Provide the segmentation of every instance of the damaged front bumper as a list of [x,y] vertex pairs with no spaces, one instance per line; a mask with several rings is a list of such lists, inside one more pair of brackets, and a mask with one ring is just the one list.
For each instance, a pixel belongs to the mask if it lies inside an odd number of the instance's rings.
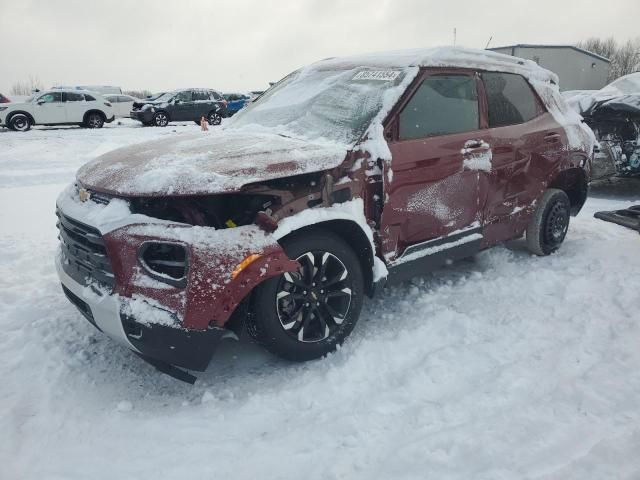
[[[86,199],[82,202],[75,187],[70,187],[58,197],[57,209],[61,246],[55,262],[65,295],[95,327],[169,374],[174,366],[199,371],[206,370],[219,341],[227,331],[225,325],[252,289],[268,278],[297,269],[298,264],[288,258],[275,239],[255,225],[219,230],[211,228],[172,223],[130,212],[125,200],[113,199],[105,205]],[[159,257],[157,248],[150,257],[145,257],[149,245],[170,246],[185,252],[180,261]],[[176,265],[184,270],[176,270]]]

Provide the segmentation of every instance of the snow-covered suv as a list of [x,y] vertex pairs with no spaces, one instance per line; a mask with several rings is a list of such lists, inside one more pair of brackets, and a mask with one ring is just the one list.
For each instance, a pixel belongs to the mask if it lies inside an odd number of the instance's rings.
[[76,181],[57,200],[61,246],[56,262],[64,293],[92,324],[162,369],[184,379],[194,379],[178,367],[201,371],[208,366],[218,339],[244,327],[270,351],[288,359],[305,360],[319,357],[336,348],[354,328],[365,296],[372,296],[384,282],[398,282],[522,235],[533,253],[544,256],[558,249],[566,236],[570,215],[579,212],[586,198],[594,137],[559,95],[556,76],[530,61],[485,51],[439,48],[324,60],[290,74],[233,117],[220,131],[182,135],[110,152],[80,168]]
[[0,107],[0,126],[4,126],[16,131],[27,131],[34,125],[79,125],[89,128],[101,128],[104,124],[114,121],[114,112],[111,104],[97,93],[80,90],[73,90],[55,89],[50,91],[38,92],[22,103],[10,103]]

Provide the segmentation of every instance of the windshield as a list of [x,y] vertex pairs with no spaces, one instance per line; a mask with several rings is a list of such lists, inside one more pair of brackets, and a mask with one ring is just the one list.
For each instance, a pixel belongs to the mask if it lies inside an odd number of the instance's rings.
[[290,74],[267,91],[258,99],[243,109],[227,123],[227,128],[239,128],[249,126],[257,126],[274,131],[278,134],[300,138],[323,139],[350,145],[356,142],[365,131],[377,113],[382,109],[385,92],[389,89],[400,84],[406,72],[400,69],[374,70],[361,67],[336,70],[303,69]]
[[171,92],[166,92],[168,93],[163,93],[155,97],[150,98],[149,100],[157,102],[169,102],[175,95],[175,93]]

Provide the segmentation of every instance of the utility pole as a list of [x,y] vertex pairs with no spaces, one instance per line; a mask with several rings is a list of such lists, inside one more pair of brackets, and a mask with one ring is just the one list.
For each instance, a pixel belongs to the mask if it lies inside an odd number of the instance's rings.
[[454,26],[453,33],[453,45],[456,46],[457,36],[456,26],[455,28]]

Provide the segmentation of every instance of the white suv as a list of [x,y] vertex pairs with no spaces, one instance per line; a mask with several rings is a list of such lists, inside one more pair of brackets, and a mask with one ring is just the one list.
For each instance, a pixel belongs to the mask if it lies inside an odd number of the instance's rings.
[[24,102],[4,104],[0,106],[0,126],[5,126],[16,131],[27,131],[34,125],[78,125],[90,128],[100,128],[106,123],[114,121],[114,111],[112,105],[97,93],[80,90],[57,90],[38,92]]

